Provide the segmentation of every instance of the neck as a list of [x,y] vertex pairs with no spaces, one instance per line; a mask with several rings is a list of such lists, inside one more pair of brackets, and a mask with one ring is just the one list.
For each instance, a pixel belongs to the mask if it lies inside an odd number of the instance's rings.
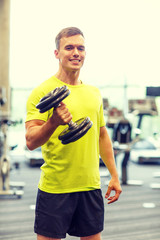
[[55,75],[55,77],[64,82],[65,83],[72,85],[77,85],[81,84],[81,81],[79,79],[79,75],[80,71],[65,71],[59,70]]

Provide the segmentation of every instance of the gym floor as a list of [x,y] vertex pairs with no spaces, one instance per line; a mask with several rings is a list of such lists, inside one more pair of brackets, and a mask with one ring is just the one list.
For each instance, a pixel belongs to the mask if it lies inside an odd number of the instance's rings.
[[[128,180],[142,180],[144,184],[139,186],[127,185],[122,185],[123,191],[118,202],[110,205],[105,204],[105,228],[102,234],[102,240],[160,240],[160,189],[156,189],[156,185],[154,183],[160,184],[160,177],[155,177],[160,171],[160,165],[148,164],[139,165],[129,162],[128,167]],[[30,167],[22,160],[20,165],[20,169],[15,169],[10,172],[10,181],[25,181],[24,194],[20,200],[14,197],[8,199],[0,198],[0,240],[36,240],[36,236],[33,232],[34,213],[37,185],[39,179],[40,173],[39,167]],[[103,197],[107,188],[107,183],[109,179],[108,173],[105,167],[100,167]],[[120,163],[116,162],[120,175],[121,173]],[[67,236],[66,239],[75,240],[79,238]],[[154,188],[151,188],[151,184]]]

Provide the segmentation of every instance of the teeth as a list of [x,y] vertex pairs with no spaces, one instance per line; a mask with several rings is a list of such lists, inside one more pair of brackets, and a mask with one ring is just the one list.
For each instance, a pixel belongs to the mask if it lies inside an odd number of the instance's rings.
[[74,59],[70,61],[79,62],[80,62],[80,60],[76,59]]

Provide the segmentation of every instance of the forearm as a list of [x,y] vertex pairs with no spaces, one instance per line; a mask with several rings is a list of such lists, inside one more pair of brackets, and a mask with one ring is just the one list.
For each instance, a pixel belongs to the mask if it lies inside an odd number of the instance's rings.
[[31,150],[35,150],[34,149],[41,146],[48,141],[51,136],[54,132],[58,126],[50,119],[46,122],[39,121],[38,124],[34,122],[32,123],[34,124],[29,124],[29,127],[27,127],[27,122],[26,125],[26,143],[27,147]]
[[[109,204],[114,202],[117,201],[122,191],[120,184],[118,175],[115,162],[113,150],[111,141],[109,136],[105,127],[102,127],[100,130],[100,137],[99,141],[100,153],[101,157],[109,171],[111,175],[111,179],[109,182],[107,191],[105,197],[106,198],[109,200],[108,203]],[[115,195],[111,196],[110,195],[112,190],[116,191],[115,192]]]
[[100,151],[100,155],[104,163],[108,169],[112,177],[117,178],[118,178],[118,175],[115,162],[113,150],[111,141],[109,136],[108,135],[107,130],[103,129],[102,133],[100,135],[99,143]]
[[68,110],[63,102],[61,102],[60,106],[53,111],[53,115],[45,122],[41,120],[33,120],[26,123],[26,143],[27,147],[31,150],[33,150],[38,147],[42,145],[47,142],[56,129],[59,125],[65,125],[69,123],[71,121],[72,117],[71,113]]

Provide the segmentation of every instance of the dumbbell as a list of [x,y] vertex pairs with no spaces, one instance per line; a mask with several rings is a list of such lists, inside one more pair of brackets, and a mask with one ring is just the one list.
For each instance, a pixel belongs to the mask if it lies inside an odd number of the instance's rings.
[[[87,133],[88,131],[92,126],[92,122],[91,122],[89,117],[84,117],[86,118],[82,118],[74,122],[72,120],[68,123],[68,127],[62,131],[58,137],[58,138],[62,143],[63,144],[67,144],[75,141],[79,139]],[[59,87],[50,92],[40,100],[40,101],[36,106],[40,113],[43,113],[47,111],[52,108],[56,109],[63,100],[64,99],[70,94],[70,90],[68,89],[66,85]]]

